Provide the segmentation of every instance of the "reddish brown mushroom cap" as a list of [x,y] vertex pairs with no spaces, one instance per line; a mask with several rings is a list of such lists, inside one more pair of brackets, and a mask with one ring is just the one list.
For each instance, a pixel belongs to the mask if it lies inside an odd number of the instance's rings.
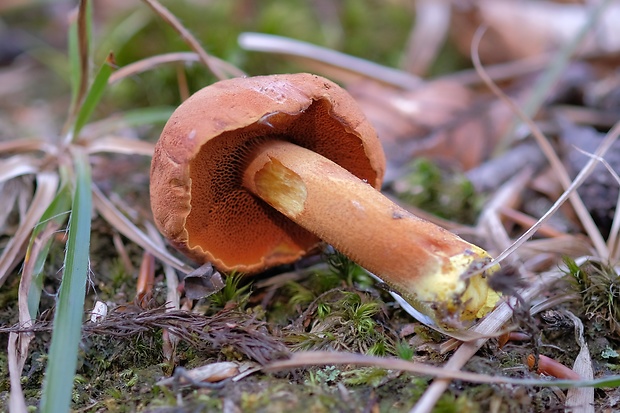
[[333,161],[376,188],[380,187],[385,167],[385,157],[375,132],[350,95],[336,84],[318,76],[307,74],[293,74],[230,79],[213,84],[197,92],[179,107],[168,121],[156,146],[151,168],[151,205],[157,226],[173,245],[199,262],[211,262],[220,269],[255,272],[274,265],[293,262],[317,245],[319,239],[287,218],[242,187],[242,178],[248,155],[254,147],[268,139],[286,140],[311,150]]

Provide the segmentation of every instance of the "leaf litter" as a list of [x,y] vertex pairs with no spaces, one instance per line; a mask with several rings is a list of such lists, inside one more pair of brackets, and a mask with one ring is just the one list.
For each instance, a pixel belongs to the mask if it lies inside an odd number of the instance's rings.
[[[467,57],[481,21],[489,28],[473,58],[494,66],[476,69],[490,87],[498,82],[516,104],[510,108],[504,93],[487,94],[479,81],[465,71],[428,81],[402,71],[404,81],[386,86],[381,67],[312,49],[298,63],[302,69],[326,73],[343,83],[358,100],[383,138],[389,163],[388,192],[411,171],[410,159],[425,155],[444,168],[465,172],[475,184],[497,174],[498,180],[476,184],[488,197],[474,226],[449,223],[463,235],[492,246],[497,257],[513,268],[498,275],[493,283],[508,296],[505,302],[473,328],[474,339],[461,344],[455,339],[435,338],[443,351],[431,352],[432,346],[413,348],[415,358],[441,368],[425,374],[438,378],[429,385],[410,379],[396,392],[404,401],[394,401],[381,390],[403,384],[401,375],[392,376],[355,401],[387,411],[381,399],[390,400],[402,411],[427,411],[444,406],[497,406],[498,411],[513,406],[510,367],[495,367],[503,376],[480,376],[495,386],[489,403],[475,397],[477,386],[456,387],[453,379],[469,381],[474,378],[458,371],[467,363],[473,369],[480,354],[507,360],[509,355],[550,354],[578,372],[583,382],[550,382],[549,386],[587,386],[563,392],[544,393],[547,384],[531,377],[522,358],[512,374],[528,394],[519,408],[541,410],[564,406],[614,408],[618,400],[614,361],[598,368],[602,355],[619,345],[613,322],[619,299],[614,289],[617,270],[607,262],[617,257],[617,183],[612,172],[616,171],[617,107],[612,93],[605,93],[605,84],[615,90],[605,59],[618,48],[613,35],[606,36],[607,19],[616,13],[616,2],[603,2],[592,8],[547,2],[529,2],[525,8],[510,0],[496,2],[478,2],[463,8],[439,6],[433,11],[423,0],[415,3],[420,16],[452,17],[454,25],[436,24],[428,50],[419,50],[424,25],[412,32],[404,62],[417,74],[430,73],[443,39],[451,38]],[[355,336],[379,325],[388,338],[380,355],[398,355],[398,329],[412,321],[381,290],[359,274],[339,278],[309,259],[285,270],[289,293],[258,286],[252,295],[228,293],[220,297],[221,310],[211,306],[200,291],[211,282],[195,275],[192,299],[180,298],[174,268],[188,274],[193,268],[165,249],[148,219],[131,217],[94,186],[94,206],[116,230],[166,264],[162,278],[161,268],[144,270],[156,278],[145,283],[155,288],[155,297],[141,289],[141,305],[125,304],[118,296],[109,303],[115,308],[99,321],[82,325],[83,340],[99,337],[139,337],[161,331],[160,337],[171,349],[164,352],[170,368],[188,362],[179,349],[185,344],[204,352],[206,360],[251,359],[263,365],[290,356],[290,338],[321,339],[324,345],[342,352],[326,354],[297,353],[290,358],[310,365],[365,362],[365,356],[350,353],[351,348],[366,353],[371,347]],[[32,208],[21,208],[16,235],[3,222],[5,246],[1,260],[3,282],[12,281],[30,230],[51,200],[49,175],[34,152],[56,157],[55,143],[37,137],[33,140],[13,139],[3,143],[3,195],[17,177],[35,175],[38,183]],[[196,55],[154,56],[109,80],[121,82],[177,62],[204,62],[221,78],[239,74],[234,67],[207,54],[174,16],[150,0],[149,5],[174,26]],[[545,91],[554,98],[545,102],[543,114],[533,120],[525,112],[521,117],[528,131],[514,122],[515,107],[528,106],[528,88],[557,55],[548,51],[561,48],[576,57]],[[553,208],[533,216],[521,213],[532,200],[525,198],[524,189],[545,173],[544,157],[552,158],[553,171],[547,174],[546,188],[561,187]],[[91,153],[108,152],[150,155],[152,144],[111,135],[78,140]],[[267,391],[249,388],[232,396],[197,402],[269,410]],[[344,372],[332,367],[328,370],[297,371],[288,377],[291,383],[302,382],[298,375],[310,373],[314,391],[324,397]],[[16,361],[15,335],[34,331],[36,341],[53,327],[42,318],[12,327],[0,327],[0,332],[12,334],[9,357]],[[531,342],[520,346],[510,343],[500,352],[483,337],[494,337],[507,328],[530,332]],[[560,27],[584,27],[602,15],[598,36],[589,35],[582,43],[577,29],[564,38]],[[558,209],[575,228],[586,227],[587,238],[574,229],[571,234],[547,219]],[[520,12],[529,29],[525,39],[517,35],[524,31],[506,23],[507,9]],[[490,162],[502,149],[509,153],[533,138],[536,143],[510,161]],[[365,303],[369,311],[350,330],[342,317]],[[409,343],[433,344],[433,333],[418,325]],[[173,305],[153,308],[144,298],[163,299],[156,289],[167,284],[166,301]],[[568,323],[549,326],[554,317],[550,310],[566,311]],[[19,194],[8,191],[12,205],[33,191],[26,184]],[[11,398],[15,410],[25,409],[24,396],[14,392]],[[386,359],[371,359],[381,367],[408,370]],[[281,43],[278,53],[292,55],[304,50]],[[13,364],[10,369],[14,389],[21,389],[15,373],[22,368]],[[354,396],[339,383],[337,393],[344,401]],[[563,254],[574,258],[580,265],[570,263],[557,269]],[[415,68],[413,56],[422,53],[430,58]],[[341,297],[358,297],[362,301],[349,308]],[[81,42],[83,73],[89,44]],[[27,347],[20,356],[34,371],[35,361],[29,361]],[[568,288],[564,282],[567,273],[578,281]],[[288,333],[285,325],[297,317],[301,318]],[[288,402],[294,403],[296,393],[285,391]],[[551,329],[561,333],[559,342],[551,338]],[[544,194],[533,189],[528,196],[544,198]],[[595,401],[594,386],[605,388]],[[561,205],[570,197],[574,210]],[[275,396],[270,407],[283,406]],[[84,86],[76,99],[80,101],[87,92]],[[498,176],[509,165],[513,172]],[[569,76],[572,69],[586,76]],[[558,26],[539,25],[541,20]],[[517,162],[529,157],[536,162]],[[528,313],[528,303],[537,303]],[[410,386],[421,386],[417,394]],[[321,61],[324,55],[336,60]]]

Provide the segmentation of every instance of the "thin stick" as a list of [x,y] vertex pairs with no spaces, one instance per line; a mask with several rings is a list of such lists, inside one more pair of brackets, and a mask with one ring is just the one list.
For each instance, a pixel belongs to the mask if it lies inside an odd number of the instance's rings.
[[[173,28],[190,47],[194,51],[199,55],[201,60],[218,79],[223,80],[229,78],[221,69],[218,65],[213,62],[212,58],[204,49],[193,35],[180,22],[171,12],[156,0],[144,0],[153,10]],[[245,74],[239,70],[236,76],[244,76]]]
[[[109,84],[113,84],[121,80],[153,69],[164,64],[175,63],[202,62],[201,58],[198,53],[190,52],[175,52],[171,53],[160,54],[136,61],[120,68],[111,75],[108,81]],[[245,74],[233,65],[223,60],[210,55],[210,60],[212,64],[217,66],[220,70],[228,73],[231,75],[239,77]]]

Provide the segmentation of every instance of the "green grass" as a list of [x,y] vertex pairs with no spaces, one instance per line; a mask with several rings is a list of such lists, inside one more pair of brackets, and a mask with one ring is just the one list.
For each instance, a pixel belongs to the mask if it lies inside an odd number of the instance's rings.
[[92,208],[91,181],[90,168],[86,154],[75,153],[75,160],[76,179],[71,214],[69,221],[68,238],[62,281],[59,290],[48,363],[43,388],[41,403],[41,412],[57,413],[69,411],[72,398],[73,378],[77,365],[78,346],[81,339],[81,329],[84,313],[84,300],[86,288],[86,282],[89,275],[89,255],[91,212]]

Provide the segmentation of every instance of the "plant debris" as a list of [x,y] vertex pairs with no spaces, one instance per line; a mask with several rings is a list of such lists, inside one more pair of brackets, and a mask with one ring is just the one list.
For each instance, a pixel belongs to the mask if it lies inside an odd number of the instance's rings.
[[[314,412],[549,411],[618,411],[620,407],[620,232],[618,138],[620,134],[618,1],[486,0],[472,2],[394,1],[289,1],[168,2],[168,9],[155,0],[124,2],[10,0],[0,3],[0,305],[0,410],[58,412],[310,411]],[[308,256],[258,274],[227,273],[215,262],[200,268],[171,250],[155,227],[149,203],[149,167],[156,140],[174,109],[197,91],[224,78],[305,72],[337,82],[353,97],[377,132],[388,159],[382,192],[401,207],[484,248],[503,269],[486,282],[504,296],[497,308],[459,334],[415,321],[401,296],[343,255],[321,242]],[[225,366],[223,380],[212,383],[201,381],[214,366]],[[266,113],[258,124],[268,129],[275,115]],[[458,276],[465,283],[485,265]],[[372,252],[373,237],[361,241]],[[377,259],[390,262],[390,250]],[[390,219],[403,219],[399,209]]]
[[[206,316],[181,310],[167,311],[163,307],[147,310],[136,307],[126,307],[110,311],[104,320],[94,323],[86,323],[83,327],[84,337],[99,335],[127,338],[160,329],[165,329],[171,334],[199,349],[217,355],[223,346],[229,346],[261,364],[266,364],[279,358],[286,357],[289,351],[286,346],[267,331],[265,323],[257,320],[244,312],[232,309],[223,310],[212,316]],[[0,333],[31,333],[48,332],[52,330],[51,322],[38,322],[27,328],[17,326],[0,328]]]

